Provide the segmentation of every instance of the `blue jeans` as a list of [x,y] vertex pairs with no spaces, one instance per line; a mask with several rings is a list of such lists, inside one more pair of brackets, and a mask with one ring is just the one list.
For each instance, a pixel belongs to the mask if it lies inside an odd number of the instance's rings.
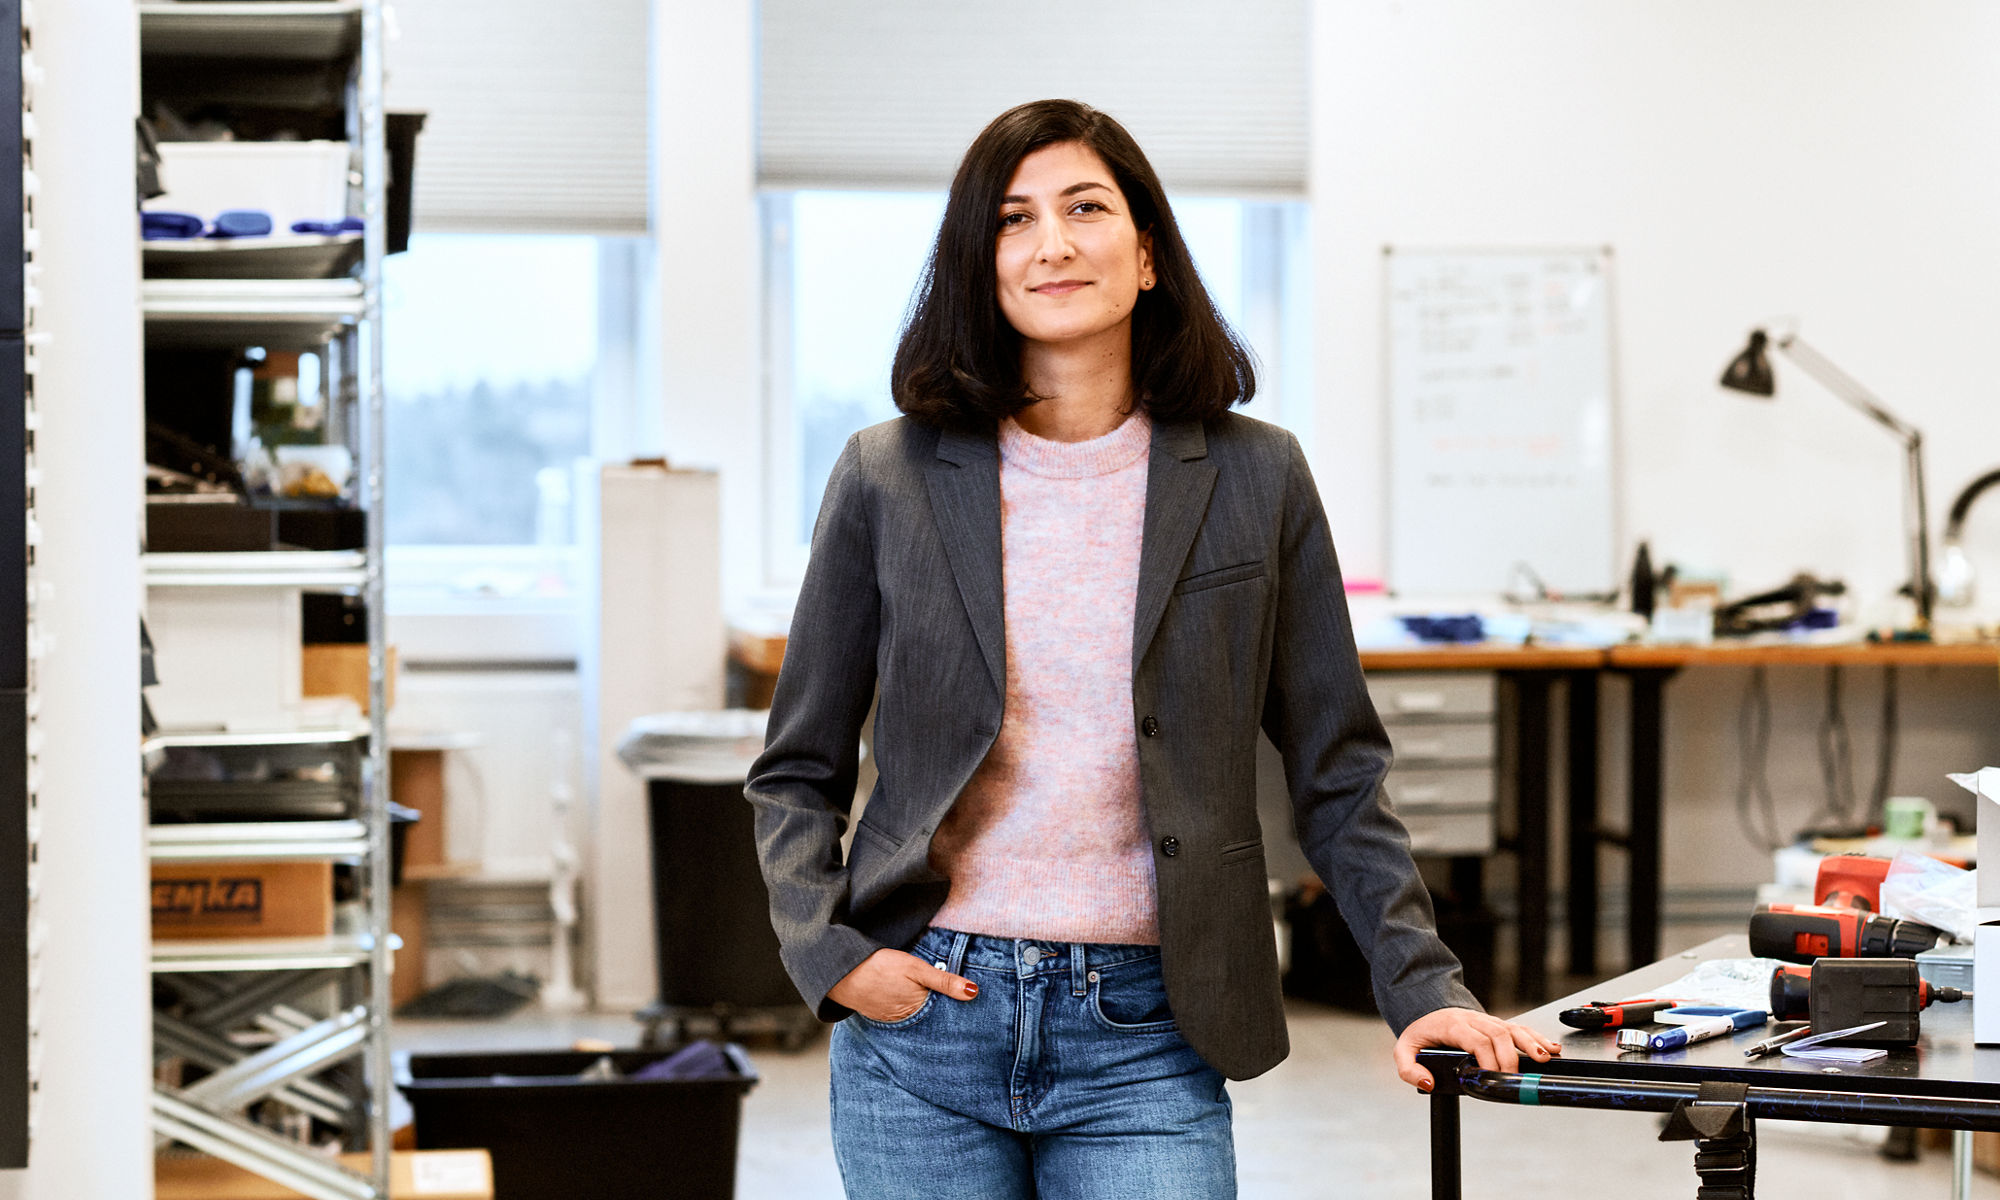
[[1168,1007],[1157,946],[1052,943],[976,936],[932,927],[910,952],[976,983],[981,991],[971,1002],[932,993],[914,1015],[891,1024],[853,1015],[833,1029],[830,1053],[834,1148],[847,1193],[854,1200],[937,1200],[941,1196],[1002,1200],[1163,1197],[1179,1200],[1227,1200],[1236,1194],[1231,1108],[1223,1080],[1181,1037]]

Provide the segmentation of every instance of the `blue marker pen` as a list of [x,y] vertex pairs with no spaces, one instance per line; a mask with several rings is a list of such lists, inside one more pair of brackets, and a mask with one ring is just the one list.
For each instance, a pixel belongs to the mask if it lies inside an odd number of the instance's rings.
[[1682,1048],[1693,1043],[1740,1030],[1760,1026],[1768,1022],[1768,1012],[1761,1010],[1737,1010],[1713,1009],[1706,1013],[1680,1011],[1676,1020],[1676,1013],[1662,1014],[1658,1019],[1663,1021],[1674,1020],[1676,1028],[1654,1033],[1630,1029],[1620,1031],[1616,1044],[1622,1049],[1658,1052]]

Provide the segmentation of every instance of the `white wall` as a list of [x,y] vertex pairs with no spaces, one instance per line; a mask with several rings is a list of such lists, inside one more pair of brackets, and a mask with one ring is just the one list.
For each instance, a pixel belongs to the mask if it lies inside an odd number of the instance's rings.
[[[1380,575],[1384,557],[1379,271],[1382,245],[1609,245],[1615,248],[1625,557],[1639,536],[1662,558],[1721,568],[1745,591],[1776,585],[1801,568],[1845,579],[1862,598],[1884,598],[1905,576],[1897,445],[1778,357],[1779,400],[1761,405],[1718,390],[1714,382],[1753,324],[1792,313],[1803,335],[1927,433],[1934,532],[1955,489],[2000,460],[2000,404],[1987,342],[2000,317],[2000,10],[1976,1],[1683,0],[1672,4],[1560,0],[1325,0],[1316,7],[1312,173],[1319,408],[1314,455],[1346,567],[1356,575]],[[1735,721],[1745,671],[1689,673],[1669,691],[1667,887],[1752,884],[1769,866],[1734,828]],[[1991,671],[1905,672],[1904,742],[1895,791],[1950,798],[1942,773],[2000,760],[2000,705]],[[1772,677],[1776,724],[1769,772],[1785,819],[1801,820],[1818,800],[1814,737],[1825,675],[1788,670]],[[1852,671],[1847,703],[1859,776],[1872,779],[1875,676]],[[2000,537],[1979,555],[1989,596],[2000,590]],[[1623,766],[1622,746],[1607,744],[1607,783]],[[1608,728],[1621,728],[1622,695],[1611,688]],[[1982,509],[1976,529],[2000,529]]]
[[2000,461],[2000,412],[1983,343],[2000,310],[2000,91],[1991,82],[2000,53],[2000,11],[1972,0],[1930,3],[1698,0],[1672,4],[1590,3],[1585,0],[1346,0],[1317,7],[1313,175],[1321,421],[1317,448],[1344,557],[1357,572],[1379,574],[1383,557],[1379,277],[1382,245],[1611,245],[1616,251],[1626,535],[1652,538],[1654,554],[1722,568],[1747,589],[1777,584],[1799,567],[1845,578],[1865,596],[1885,594],[1905,577],[1898,505],[1901,460],[1894,441],[1779,358],[1780,398],[1763,405],[1721,391],[1714,383],[1753,323],[1795,313],[1805,336],[1927,433],[1935,521],[1958,485]]
[[46,72],[36,103],[44,327],[55,337],[41,352],[38,510],[45,535],[38,552],[41,579],[54,587],[38,616],[52,644],[38,668],[43,733],[40,856],[40,1104],[28,1171],[0,1173],[0,1196],[12,1200],[125,1200],[153,1195],[148,1110],[150,1063],[147,872],[138,755],[139,476],[142,394],[133,182],[133,117],[137,110],[137,26],[129,0],[66,0],[36,5],[36,53]]

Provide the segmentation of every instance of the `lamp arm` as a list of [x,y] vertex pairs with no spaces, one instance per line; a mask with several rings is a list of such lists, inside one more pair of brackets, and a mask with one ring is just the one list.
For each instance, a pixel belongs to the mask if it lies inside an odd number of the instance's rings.
[[1887,411],[1876,396],[1795,334],[1786,334],[1774,339],[1775,344],[1832,393],[1893,432],[1910,446],[1922,437],[1917,429]]
[[1905,444],[1908,496],[1915,513],[1915,529],[1911,547],[1909,590],[1917,609],[1917,631],[1928,636],[1932,626],[1934,590],[1931,581],[1928,542],[1928,521],[1921,432],[1887,411],[1872,393],[1795,334],[1788,333],[1774,340],[1778,347],[1831,392],[1895,434]]

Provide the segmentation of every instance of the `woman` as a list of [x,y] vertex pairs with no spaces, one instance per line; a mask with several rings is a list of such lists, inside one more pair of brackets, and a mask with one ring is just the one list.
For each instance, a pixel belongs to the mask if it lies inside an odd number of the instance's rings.
[[[834,1144],[849,1195],[875,1200],[950,1191],[975,1197],[1234,1196],[1234,1160],[1225,1079],[1259,1075],[1288,1050],[1255,803],[1254,762],[1260,728],[1282,751],[1302,846],[1366,950],[1403,1079],[1429,1090],[1416,1048],[1454,1044],[1499,1070],[1556,1052],[1540,1035],[1480,1013],[1435,927],[1403,830],[1379,788],[1391,755],[1358,666],[1325,516],[1295,438],[1227,411],[1254,391],[1251,360],[1206,296],[1153,171],[1122,126],[1077,102],[1045,101],[1010,109],[978,136],[961,164],[896,357],[891,388],[904,417],[854,435],[830,476],[771,714],[767,746],[747,785],[784,962],[808,1001],[830,1022]],[[877,781],[844,860],[839,841],[856,784],[858,735],[874,700]]]

